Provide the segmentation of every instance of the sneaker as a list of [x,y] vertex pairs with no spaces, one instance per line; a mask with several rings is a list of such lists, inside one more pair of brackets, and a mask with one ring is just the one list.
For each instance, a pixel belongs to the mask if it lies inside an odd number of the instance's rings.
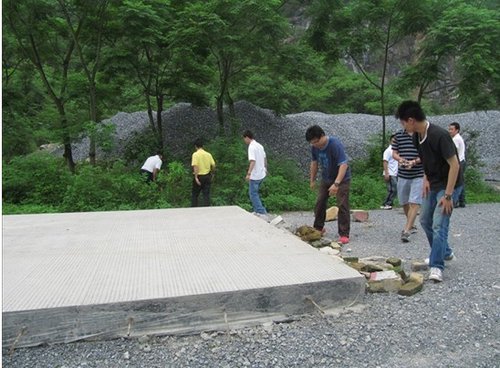
[[410,233],[413,234],[417,233],[418,229],[417,230],[417,226],[414,225],[410,230]]
[[432,280],[436,282],[442,282],[443,280],[442,271],[438,268],[435,267],[431,267],[430,271],[429,280]]
[[[454,253],[452,253],[447,257],[445,257],[444,261],[451,261],[455,259],[455,257]],[[429,265],[430,264],[430,260],[431,259],[427,258],[424,260],[425,264]]]
[[342,244],[343,245],[348,244],[349,242],[349,237],[345,236],[340,236],[339,241],[338,239],[338,243]]
[[392,208],[392,206],[388,205],[387,205],[380,206],[380,209],[387,210],[391,210]]
[[405,242],[409,242],[410,232],[408,232],[402,231],[401,236],[401,241],[407,243]]
[[450,255],[444,258],[445,261],[451,261],[455,259],[455,256],[453,252],[450,254]]

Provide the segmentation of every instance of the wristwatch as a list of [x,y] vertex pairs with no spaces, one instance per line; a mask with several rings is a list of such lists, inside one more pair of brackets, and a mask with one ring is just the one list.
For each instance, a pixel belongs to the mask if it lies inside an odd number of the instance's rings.
[[449,201],[452,200],[452,195],[448,194],[446,194],[445,193],[444,198]]
[[341,183],[335,182],[332,184],[336,187],[339,187],[339,184]]

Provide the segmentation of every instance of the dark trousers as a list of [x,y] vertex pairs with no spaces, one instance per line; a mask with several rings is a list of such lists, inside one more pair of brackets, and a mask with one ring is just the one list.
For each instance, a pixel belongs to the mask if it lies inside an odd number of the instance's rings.
[[393,204],[394,198],[396,197],[397,193],[397,177],[395,176],[390,176],[388,181],[386,182],[387,192],[387,196],[383,204],[383,205],[387,205],[392,206]]
[[143,169],[141,169],[140,172],[141,175],[145,177],[146,182],[149,183],[153,181],[153,173]]
[[211,178],[211,174],[204,175],[198,175],[198,178],[201,184],[202,185],[197,184],[193,177],[192,190],[192,196],[191,207],[198,207],[198,198],[201,191],[203,198],[203,206],[210,206],[210,196]]
[[460,191],[457,203],[458,206],[464,206],[465,204],[465,177],[466,161],[464,160],[465,161],[460,161],[460,169],[462,172],[462,173],[464,180],[462,187],[462,190]]
[[[350,231],[350,208],[349,201],[350,181],[340,183],[336,196],[337,205],[339,209],[337,221],[338,223],[338,230],[339,236],[344,236],[349,237]],[[322,181],[319,187],[317,200],[315,208],[315,213],[314,228],[321,230],[324,227],[329,196],[328,189],[333,183],[333,181],[327,182]]]

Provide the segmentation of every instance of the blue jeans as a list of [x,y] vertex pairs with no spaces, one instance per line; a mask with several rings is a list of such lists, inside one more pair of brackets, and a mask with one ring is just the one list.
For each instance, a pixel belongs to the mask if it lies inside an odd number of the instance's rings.
[[260,179],[262,180],[250,180],[249,185],[249,197],[252,203],[254,213],[255,212],[261,214],[266,214],[267,212],[261,201],[259,194],[259,189],[264,179]]
[[[445,195],[445,189],[437,191],[430,191],[422,200],[420,215],[420,223],[427,237],[431,250],[429,261],[429,266],[438,268],[444,271],[444,262],[445,258],[450,256],[453,252],[448,243],[448,237],[449,225],[451,214],[444,214],[442,207],[438,206],[438,202]],[[454,190],[452,201],[455,200],[459,192],[458,190]]]

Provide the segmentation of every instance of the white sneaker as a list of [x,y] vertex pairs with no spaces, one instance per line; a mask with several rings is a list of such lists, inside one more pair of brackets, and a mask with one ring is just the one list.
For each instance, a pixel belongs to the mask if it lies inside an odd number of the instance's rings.
[[438,268],[435,267],[431,267],[430,271],[429,280],[432,280],[436,282],[442,282],[443,280],[442,271]]
[[[446,256],[444,260],[447,262],[455,260],[455,256],[453,252],[447,257]],[[423,261],[428,265],[430,264],[430,260],[431,259],[427,258]]]

